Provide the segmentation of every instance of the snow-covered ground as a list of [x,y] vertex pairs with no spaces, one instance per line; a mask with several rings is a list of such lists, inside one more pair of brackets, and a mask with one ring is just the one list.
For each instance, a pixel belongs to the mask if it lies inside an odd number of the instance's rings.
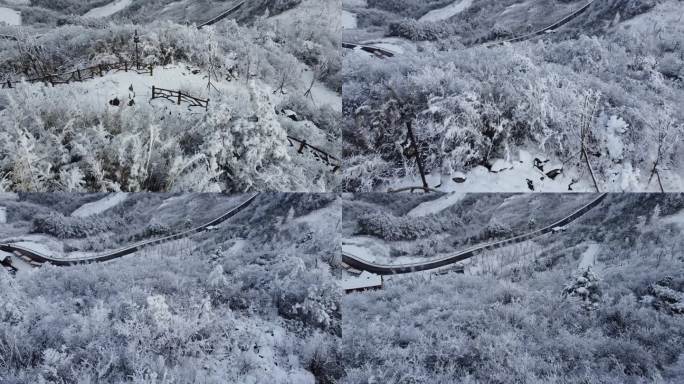
[[21,13],[13,9],[5,7],[0,7],[0,25],[4,24],[16,26],[21,25]]
[[357,27],[357,17],[354,13],[344,10],[342,12],[342,25],[344,29],[356,29]]
[[132,2],[132,0],[119,0],[110,3],[104,6],[92,9],[84,15],[84,17],[91,18],[97,18],[108,17],[120,11],[129,6]]
[[123,193],[113,193],[97,201],[85,204],[77,209],[71,213],[71,216],[76,217],[86,217],[94,215],[105,211],[113,207],[126,200],[129,194]]
[[386,265],[398,265],[424,262],[435,258],[439,258],[445,256],[437,254],[433,257],[393,256],[391,254],[392,246],[400,247],[411,242],[395,242],[391,245],[384,240],[368,236],[354,236],[349,238],[345,238],[342,243],[342,251],[369,262]]
[[364,271],[358,276],[350,276],[340,281],[339,283],[342,288],[346,290],[349,289],[362,289],[372,287],[376,287],[382,284],[382,277],[378,275],[365,271]]
[[[573,168],[564,169],[564,172],[552,179],[546,175],[533,165],[535,156],[544,159],[543,155],[533,156],[528,151],[520,150],[518,159],[513,161],[499,160],[494,161],[490,171],[483,166],[477,166],[465,174],[465,182],[461,183],[455,182],[452,177],[445,177],[444,184],[437,189],[446,192],[453,191],[474,193],[499,192],[531,192],[532,190],[528,184],[529,179],[535,192],[596,192],[587,175],[581,178]],[[390,185],[391,190],[405,187],[422,185],[420,178],[416,177],[398,180]],[[428,184],[433,188],[442,182],[440,174],[434,173],[427,176]],[[558,162],[550,161],[543,165],[545,172],[552,170]],[[568,189],[572,183],[572,190]],[[573,180],[579,180],[573,184]]]
[[420,18],[419,21],[433,22],[448,19],[460,13],[472,5],[472,0],[458,0],[445,7],[439,9],[433,10],[429,12]]
[[24,240],[11,243],[14,245],[28,249],[37,252],[46,256],[52,256],[56,254],[61,254],[62,250],[62,246],[59,242],[54,239],[50,238],[46,236],[23,236],[29,238],[35,238],[35,240]]
[[[339,93],[335,92],[320,82],[316,82],[311,91],[312,100],[317,107],[320,107],[326,105],[330,107],[334,110],[340,112],[342,111],[342,97]],[[302,83],[307,85],[310,84],[313,77],[313,71],[304,71],[302,74]]]
[[600,245],[596,243],[590,243],[589,245],[582,255],[578,268],[579,270],[583,271],[594,266],[596,262],[596,257],[600,249]]
[[684,210],[683,210],[673,215],[666,216],[661,218],[662,222],[666,224],[675,224],[677,225],[684,230]]
[[430,214],[434,214],[442,211],[452,206],[464,198],[467,195],[463,193],[457,193],[453,192],[434,200],[422,203],[417,206],[407,213],[407,216],[416,217],[425,216]]
[[542,250],[542,246],[532,240],[524,242],[510,245],[502,248],[484,251],[482,253],[461,262],[464,266],[465,273],[469,275],[479,275],[492,273],[497,274],[516,267],[521,267],[533,261]]

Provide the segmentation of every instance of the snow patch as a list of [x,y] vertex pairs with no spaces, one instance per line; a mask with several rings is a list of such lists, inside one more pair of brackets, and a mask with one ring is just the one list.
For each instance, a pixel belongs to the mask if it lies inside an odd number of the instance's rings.
[[596,257],[600,248],[599,244],[591,243],[588,247],[584,252],[580,261],[578,269],[584,271],[594,266],[596,262]]
[[430,11],[419,19],[419,21],[426,22],[434,22],[448,19],[460,13],[471,6],[473,1],[471,0],[460,0],[442,8]]
[[132,2],[132,0],[118,0],[120,1],[113,2],[104,6],[92,9],[86,13],[83,17],[90,18],[97,18],[108,17],[120,11],[129,6]]
[[417,206],[407,213],[407,216],[414,217],[419,217],[437,213],[442,211],[452,206],[465,197],[467,195],[464,193],[457,193],[453,192],[434,200],[422,203]]
[[126,193],[115,193],[107,196],[97,201],[85,204],[74,211],[71,214],[72,217],[86,217],[101,213],[113,207],[126,200],[128,196]]
[[5,24],[15,26],[21,25],[21,13],[13,9],[5,7],[0,7],[0,25]]
[[[502,160],[493,162],[492,171],[483,166],[478,166],[467,172],[463,183],[458,183],[452,180],[456,173],[442,177],[438,171],[425,176],[429,185],[433,187],[445,181],[437,190],[445,192],[455,191],[462,193],[486,193],[494,191],[502,193],[525,192],[594,192],[593,184],[587,179],[587,175],[581,177],[578,171],[567,166],[563,172],[552,179],[539,169],[534,167],[534,157],[545,158],[541,155],[535,156],[525,150],[520,150],[517,160],[506,161]],[[418,176],[398,180],[388,185],[392,190],[405,187],[422,185]],[[561,163],[552,158],[543,168],[547,172],[554,168],[546,165]],[[533,190],[529,186],[528,180],[530,179]],[[572,190],[568,189],[572,183]],[[573,184],[573,179],[577,180]]]
[[382,277],[379,275],[373,274],[364,270],[359,276],[349,277],[341,281],[340,280],[340,285],[343,289],[347,290],[354,289],[362,289],[381,286],[382,284]]
[[342,25],[344,29],[356,29],[357,27],[357,15],[351,12],[344,10],[342,12]]

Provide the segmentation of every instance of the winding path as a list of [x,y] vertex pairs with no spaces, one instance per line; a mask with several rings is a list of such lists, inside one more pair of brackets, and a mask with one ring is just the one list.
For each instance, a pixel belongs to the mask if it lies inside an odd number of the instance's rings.
[[200,29],[204,28],[203,27],[212,25],[220,21],[229,16],[239,9],[244,5],[246,1],[241,1],[233,7],[220,14],[212,19],[201,24],[196,28]]
[[424,262],[398,265],[382,265],[366,261],[347,252],[342,251],[342,262],[352,268],[377,274],[382,275],[402,274],[430,270],[442,267],[471,258],[486,250],[499,248],[529,240],[542,236],[553,231],[554,228],[564,226],[573,222],[601,203],[607,194],[603,193],[595,199],[570,215],[541,229],[507,239],[477,246],[437,259],[429,260]]
[[590,0],[589,2],[575,11],[561,19],[548,26],[533,32],[507,39],[499,41],[482,44],[488,47],[491,47],[508,43],[524,41],[532,39],[534,37],[545,34],[554,30],[568,23],[573,20],[577,17],[585,12],[596,0]]
[[375,55],[381,57],[394,57],[395,53],[389,50],[375,46],[346,42],[342,42],[342,47],[348,49],[360,49],[364,51]]
[[[533,32],[521,35],[511,38],[499,41],[483,43],[481,45],[489,48],[508,43],[527,41],[537,36],[543,35],[556,29],[570,22],[586,11],[596,0],[590,0],[588,3],[559,20],[548,26]],[[382,58],[395,56],[396,53],[376,46],[347,42],[343,42],[341,47],[348,49],[360,49],[373,54]]]
[[10,244],[0,244],[0,250],[10,253],[34,267],[38,267],[45,263],[61,266],[69,266],[73,265],[107,261],[119,258],[136,252],[147,246],[156,245],[191,236],[204,230],[211,226],[217,225],[229,219],[245,209],[248,206],[259,196],[259,193],[255,193],[237,206],[224,214],[200,226],[168,236],[140,242],[115,250],[101,254],[87,257],[68,259],[52,257],[27,248]]

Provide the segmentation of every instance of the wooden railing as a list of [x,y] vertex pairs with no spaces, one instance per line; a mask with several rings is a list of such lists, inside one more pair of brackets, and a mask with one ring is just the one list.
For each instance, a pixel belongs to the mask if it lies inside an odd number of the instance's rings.
[[190,104],[189,107],[201,107],[208,111],[209,99],[202,99],[194,97],[184,93],[180,90],[176,91],[160,88],[152,86],[152,100],[159,98],[162,98],[173,102],[180,105],[184,102]]
[[[127,72],[130,71],[142,74],[148,74],[153,75],[153,66],[148,66],[141,69],[133,63],[125,61],[108,64],[100,64],[85,68],[77,69],[73,71],[54,74],[50,74],[40,77],[23,80],[30,83],[38,83],[40,82],[54,86],[62,84],[68,84],[74,82],[81,82],[98,77],[103,77],[108,71],[123,71]],[[19,81],[6,80],[1,84],[1,88],[14,88],[14,85],[22,83]]]
[[340,169],[341,165],[341,161],[336,157],[329,154],[321,149],[316,147],[309,144],[304,140],[298,139],[291,136],[287,136],[288,141],[291,147],[298,147],[297,153],[302,154],[304,153],[304,150],[308,150],[313,156],[316,161],[320,161],[329,166],[333,167],[332,172],[336,172]]
[[501,248],[510,245],[519,243],[554,232],[554,228],[566,226],[576,220],[601,203],[608,194],[602,193],[590,202],[566,217],[540,229],[506,239],[483,244],[439,258],[416,263],[392,265],[383,265],[368,261],[364,259],[343,251],[342,256],[342,262],[346,265],[357,270],[369,272],[382,275],[401,274],[430,270],[439,268],[465,260],[477,255],[483,251],[488,250]]
[[259,193],[254,193],[236,207],[211,221],[197,227],[171,235],[155,239],[148,240],[140,242],[115,250],[101,254],[69,259],[58,258],[33,250],[13,244],[0,244],[0,250],[6,252],[13,254],[18,257],[23,258],[33,266],[39,266],[45,263],[61,266],[67,266],[88,263],[109,261],[138,251],[148,246],[158,245],[190,236],[203,231],[212,226],[215,226],[233,217],[250,205],[259,195]]

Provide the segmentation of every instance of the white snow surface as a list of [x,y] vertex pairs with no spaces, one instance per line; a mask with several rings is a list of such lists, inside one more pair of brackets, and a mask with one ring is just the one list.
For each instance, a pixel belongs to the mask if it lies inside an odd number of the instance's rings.
[[[336,111],[341,112],[342,110],[342,98],[340,94],[332,90],[320,82],[315,82],[311,92],[312,100],[317,107],[321,107],[323,105],[327,105]],[[302,83],[309,85],[313,77],[313,72],[309,70],[302,73]]]
[[94,215],[105,211],[113,207],[126,200],[128,194],[119,192],[111,194],[97,201],[85,204],[80,207],[71,213],[71,217],[86,217]]
[[104,6],[92,9],[86,13],[83,17],[90,18],[99,18],[108,17],[124,9],[129,6],[132,2],[132,0],[119,0],[108,4]]
[[670,223],[678,225],[680,228],[684,229],[684,210],[677,212],[676,214],[665,216],[661,218],[662,222],[666,224],[670,224]]
[[392,246],[402,248],[402,242],[393,242],[391,246],[387,241],[368,236],[354,236],[349,238],[345,238],[342,244],[342,250],[356,257],[372,263],[387,265],[400,265],[424,262],[435,258],[439,258],[445,256],[437,254],[434,258],[421,257],[403,256],[394,257],[390,255]]
[[465,197],[467,195],[464,193],[457,193],[453,192],[448,194],[437,199],[425,202],[420,204],[407,213],[407,216],[414,217],[419,217],[428,215],[438,213],[452,206]]
[[596,257],[600,248],[599,244],[594,243],[590,243],[588,247],[582,255],[579,265],[578,269],[582,271],[594,266],[596,262]]
[[[533,165],[534,156],[526,150],[520,150],[518,159],[514,161],[498,160],[493,161],[492,169],[499,172],[491,172],[483,166],[477,166],[465,174],[466,179],[465,183],[455,183],[451,177],[444,177],[447,181],[437,189],[445,192],[456,191],[464,193],[513,192],[533,192],[528,188],[527,179],[532,180],[534,192],[596,192],[587,175],[581,178],[573,168],[567,168],[553,180],[546,176]],[[421,185],[420,177],[416,176],[398,180],[390,184],[390,189]],[[441,183],[442,176],[438,173],[433,173],[426,176],[429,185],[433,188]],[[545,171],[552,170],[547,164],[558,164],[558,161],[551,160],[546,164]],[[572,191],[567,190],[573,178],[580,180],[572,186]],[[535,157],[546,158],[541,155]]]
[[342,12],[342,25],[344,29],[356,29],[357,27],[357,17],[354,13],[344,10]]
[[360,289],[372,287],[377,286],[382,284],[382,280],[381,276],[365,271],[364,271],[358,276],[349,277],[340,281],[340,286],[344,289]]
[[458,0],[449,5],[439,9],[433,10],[429,12],[420,18],[419,21],[432,22],[444,20],[448,19],[460,13],[472,5],[472,0]]
[[0,7],[0,25],[4,23],[8,25],[16,26],[21,25],[21,13],[13,9],[5,7]]
[[55,254],[55,249],[46,244],[41,242],[24,240],[26,241],[22,241],[11,243],[14,245],[28,249],[37,252],[46,256],[51,256]]

